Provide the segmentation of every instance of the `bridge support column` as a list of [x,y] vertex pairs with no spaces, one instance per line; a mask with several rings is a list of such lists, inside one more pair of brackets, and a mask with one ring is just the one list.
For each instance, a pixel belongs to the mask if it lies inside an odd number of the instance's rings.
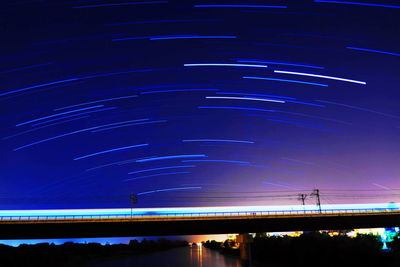
[[240,257],[241,260],[248,263],[250,265],[252,260],[251,253],[251,243],[253,243],[253,237],[247,233],[242,233],[237,236],[237,242],[239,243]]

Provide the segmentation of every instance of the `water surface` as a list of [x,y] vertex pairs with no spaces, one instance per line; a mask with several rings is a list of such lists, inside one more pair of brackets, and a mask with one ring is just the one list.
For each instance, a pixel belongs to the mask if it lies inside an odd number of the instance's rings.
[[126,258],[116,259],[85,265],[85,267],[123,267],[127,266],[144,267],[156,267],[160,266],[183,267],[208,267],[212,266],[225,267],[244,267],[239,258],[235,257],[222,255],[218,251],[214,251],[200,246],[189,247],[177,248],[165,251],[158,252]]

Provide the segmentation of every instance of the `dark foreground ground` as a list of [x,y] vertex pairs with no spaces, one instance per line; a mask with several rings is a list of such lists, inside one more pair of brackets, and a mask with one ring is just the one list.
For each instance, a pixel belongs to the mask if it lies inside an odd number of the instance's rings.
[[123,244],[113,245],[103,245],[96,243],[79,244],[69,242],[62,245],[56,245],[47,243],[43,243],[34,245],[21,245],[17,247],[13,247],[0,244],[0,267],[15,267],[19,266],[30,267],[63,267],[78,266],[89,262],[100,261],[117,258],[133,256],[148,253],[155,252],[188,245],[187,241],[160,239],[156,241],[143,240],[142,243],[132,239],[128,245]]
[[[359,235],[355,238],[351,238],[344,235],[331,237],[328,235],[314,232],[303,234],[298,237],[293,237],[285,236],[281,237],[269,236],[257,236],[251,246],[251,250],[253,261],[258,266],[295,267],[305,266],[310,267],[315,266],[322,267],[349,267],[368,266],[385,267],[400,266],[400,240],[397,236],[392,243],[388,243],[389,250],[382,250],[383,245],[377,236],[369,235]],[[218,250],[224,254],[239,255],[239,251],[232,240],[227,240],[224,242],[208,241],[204,243],[205,247]]]

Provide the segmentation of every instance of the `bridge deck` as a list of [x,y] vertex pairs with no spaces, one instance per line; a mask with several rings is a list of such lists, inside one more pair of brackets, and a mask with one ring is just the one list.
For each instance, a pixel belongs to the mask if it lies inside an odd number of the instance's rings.
[[202,234],[212,234],[258,232],[297,231],[306,230],[345,229],[383,227],[391,227],[400,226],[400,211],[396,209],[375,210],[324,210],[320,212],[315,210],[307,211],[279,211],[257,212],[219,212],[211,213],[161,214],[133,216],[126,214],[91,215],[29,216],[0,216],[0,239],[59,238],[129,236],[148,236]]

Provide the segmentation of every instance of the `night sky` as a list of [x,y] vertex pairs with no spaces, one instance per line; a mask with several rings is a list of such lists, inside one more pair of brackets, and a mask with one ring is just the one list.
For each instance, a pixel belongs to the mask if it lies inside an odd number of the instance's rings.
[[1,43],[0,58],[0,144],[1,209],[130,207],[129,194],[138,195],[138,207],[299,204],[296,195],[320,188],[323,203],[368,203],[398,201],[400,166],[400,104],[400,5],[398,1],[371,0],[367,2],[294,0],[248,1],[82,1],[2,0],[0,6]]

